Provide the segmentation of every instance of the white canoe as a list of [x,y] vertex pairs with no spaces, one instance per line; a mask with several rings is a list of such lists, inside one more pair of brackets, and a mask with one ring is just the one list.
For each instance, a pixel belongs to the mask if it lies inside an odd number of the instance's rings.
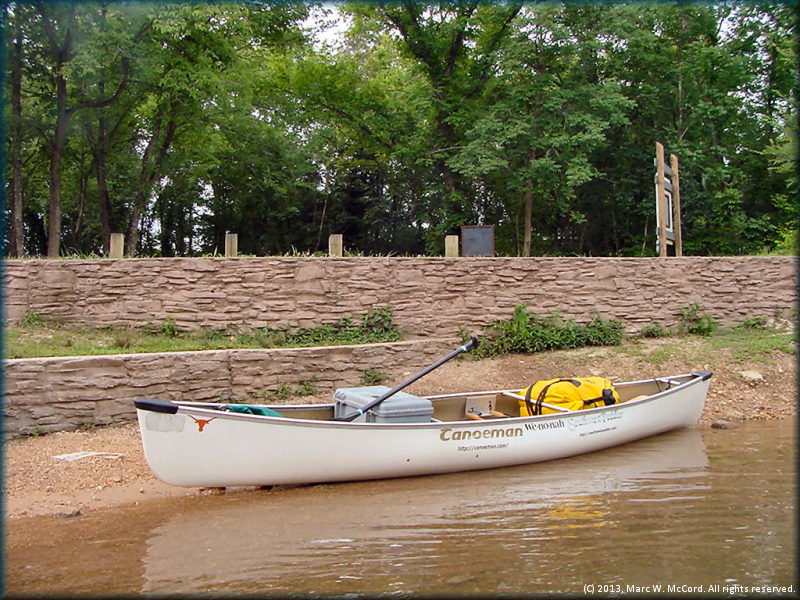
[[[146,459],[155,475],[171,485],[195,487],[220,487],[300,484],[413,476],[492,468],[546,461],[604,449],[695,424],[702,413],[712,373],[704,371],[690,374],[614,384],[621,402],[610,406],[577,411],[520,417],[518,391],[472,392],[429,397],[433,410],[432,416],[419,423],[378,423],[333,421],[335,404],[267,406],[283,415],[280,417],[243,414],[225,409],[230,405],[143,399],[135,402]],[[468,412],[488,414],[492,409],[511,416],[478,420],[467,417]]]

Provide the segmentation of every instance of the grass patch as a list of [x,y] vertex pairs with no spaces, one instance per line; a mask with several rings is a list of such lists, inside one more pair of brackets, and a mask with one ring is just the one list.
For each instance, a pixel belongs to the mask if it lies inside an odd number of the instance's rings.
[[657,348],[650,352],[642,355],[643,360],[656,365],[664,364],[676,356],[686,355],[686,349],[678,345],[672,345],[668,346]]
[[6,358],[30,358],[130,353],[152,353],[249,348],[299,347],[327,345],[343,345],[392,342],[401,339],[401,333],[393,323],[393,310],[391,306],[376,308],[363,315],[361,319],[344,318],[335,323],[293,330],[288,327],[259,329],[242,333],[218,328],[195,331],[180,331],[174,318],[169,317],[161,323],[153,323],[141,328],[112,326],[99,328],[80,325],[67,325],[47,320],[35,315],[28,317],[16,325],[6,328]]
[[234,337],[212,340],[205,338],[202,333],[182,333],[176,334],[160,331],[154,332],[147,329],[136,329],[125,327],[111,327],[95,328],[79,325],[60,325],[48,324],[34,328],[10,327],[6,329],[7,358],[32,358],[62,356],[74,356],[129,353],[168,352],[248,347]]
[[729,328],[721,329],[708,340],[713,350],[724,348],[729,349],[733,360],[743,363],[752,361],[759,362],[766,362],[776,353],[782,353],[792,355],[796,354],[796,338],[792,333],[782,332],[768,328],[762,328],[754,329],[745,327],[736,326]]
[[[709,356],[718,356],[722,350],[733,363],[745,364],[755,362],[769,363],[778,354],[796,355],[796,339],[794,334],[765,326],[761,320],[757,318],[758,325],[754,327],[751,320],[729,327],[715,328],[713,332],[705,334],[686,334],[672,333],[657,346],[647,351],[643,347],[643,336],[639,335],[631,338],[628,343],[612,350],[656,365],[663,364],[675,357],[681,357],[691,362],[702,363]],[[666,336],[656,336],[662,338]]]
[[[686,357],[693,356],[699,344],[707,343],[706,339],[693,336],[678,338],[672,335],[666,336],[655,336],[661,339],[655,346],[652,342],[653,337],[637,335],[625,339],[620,345],[608,348],[608,353],[630,358],[655,365],[663,364],[677,356]],[[668,337],[672,339],[662,339]]]
[[400,340],[400,333],[393,322],[393,310],[391,306],[375,308],[364,314],[360,322],[348,317],[341,319],[337,322],[314,327],[291,330],[287,327],[279,328],[265,328],[252,333],[253,344],[268,347],[290,346],[295,347],[393,342]]
[[[188,332],[179,330],[173,317],[140,328],[124,327],[93,328],[79,325],[65,325],[31,313],[15,326],[6,328],[6,358],[28,358],[130,353],[150,353],[247,348],[294,347],[394,342],[402,338],[401,334],[394,324],[392,306],[374,308],[359,319],[349,318],[312,328],[266,328],[242,333],[219,328]],[[612,351],[635,356],[654,364],[661,364],[673,356],[686,355],[690,348],[701,357],[704,350],[728,349],[732,360],[743,363],[750,361],[768,362],[775,353],[796,354],[795,335],[768,326],[768,320],[762,317],[749,318],[734,326],[725,328],[710,325],[711,321],[696,304],[684,309],[684,326],[672,331],[654,324],[622,345],[622,323],[615,320],[606,321],[595,315],[588,323],[580,324],[553,314],[544,317],[527,311],[525,305],[516,306],[511,319],[494,323],[486,328],[480,346],[469,354],[476,359],[513,353],[531,353],[588,346],[607,346]],[[363,385],[379,385],[388,378],[384,372],[367,370],[363,376]],[[636,343],[645,338],[662,338],[663,344],[647,353]],[[315,382],[301,382],[296,394],[314,394]],[[280,387],[270,392],[277,401],[288,392]]]

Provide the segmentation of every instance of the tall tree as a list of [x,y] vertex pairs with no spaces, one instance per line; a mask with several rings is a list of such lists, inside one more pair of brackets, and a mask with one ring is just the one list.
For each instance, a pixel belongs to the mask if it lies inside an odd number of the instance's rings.
[[324,249],[325,234],[347,232],[350,247],[365,253],[441,253],[443,236],[465,223],[495,224],[500,253],[653,254],[653,145],[657,139],[680,158],[685,252],[693,254],[754,252],[778,244],[798,219],[792,200],[797,178],[786,168],[796,60],[792,37],[797,17],[789,7],[762,5],[496,5],[475,3],[432,5],[407,2],[391,5],[352,4],[342,13],[350,22],[341,45],[307,44],[301,24],[310,9],[301,5],[228,4],[198,5],[98,4],[10,5],[7,9],[10,228],[8,234],[10,252],[58,253],[57,246],[88,253],[106,249],[111,231],[126,231],[129,254],[210,252],[220,248],[225,231],[239,231],[241,250],[253,253]]
[[[42,3],[36,3],[36,14],[44,34],[42,47],[44,56],[52,67],[51,73],[55,104],[54,108],[55,118],[53,133],[49,140],[50,152],[48,236],[48,257],[58,257],[61,243],[61,202],[62,164],[71,118],[80,110],[91,107],[100,108],[110,105],[118,99],[128,81],[129,58],[122,52],[119,56],[122,65],[120,78],[113,93],[100,97],[96,85],[92,85],[91,78],[80,78],[78,70],[70,69],[76,56],[76,44],[84,40],[77,13],[79,8],[74,3],[65,7],[47,6]],[[146,24],[134,35],[138,37],[150,24]]]
[[487,106],[468,134],[469,142],[450,163],[464,175],[488,177],[497,193],[506,199],[508,223],[514,222],[519,206],[523,215],[521,255],[530,257],[534,232],[539,238],[538,250],[555,249],[553,243],[563,244],[570,236],[571,225],[583,223],[586,217],[578,211],[574,202],[578,188],[598,176],[600,172],[590,163],[591,153],[606,142],[605,133],[612,124],[618,126],[627,123],[625,113],[629,105],[614,82],[603,81],[595,62],[579,56],[587,44],[568,23],[569,13],[560,8],[537,8],[522,15],[499,66],[500,73],[487,101]]
[[153,30],[153,49],[148,80],[147,100],[141,111],[145,134],[137,189],[129,212],[126,235],[126,254],[133,255],[138,245],[141,220],[153,198],[153,186],[163,176],[169,153],[177,140],[191,132],[198,140],[203,138],[196,132],[219,126],[213,120],[223,106],[235,111],[237,93],[246,90],[240,79],[252,76],[253,60],[264,56],[263,51],[281,44],[292,45],[302,39],[297,33],[297,23],[308,13],[304,6],[286,6],[274,7],[256,4],[211,6],[183,6],[162,11],[155,16]]
[[10,256],[19,257],[25,255],[23,231],[23,175],[22,140],[23,136],[22,109],[22,75],[24,57],[23,26],[25,8],[17,5],[13,9],[13,42],[9,64],[11,118],[10,145],[9,150],[12,173],[11,182],[11,207],[9,223],[9,238],[8,251]]
[[465,3],[442,3],[434,6],[407,0],[396,5],[347,5],[347,11],[362,18],[372,19],[400,35],[403,50],[416,61],[421,68],[430,86],[432,97],[434,136],[429,142],[431,155],[435,161],[443,184],[442,191],[446,198],[445,204],[430,217],[437,233],[448,232],[455,226],[464,222],[464,198],[471,195],[468,182],[461,182],[447,161],[461,145],[465,126],[471,122],[471,106],[482,93],[493,76],[497,57],[509,32],[511,24],[521,9],[522,3],[514,2],[502,5],[489,5],[472,0]]

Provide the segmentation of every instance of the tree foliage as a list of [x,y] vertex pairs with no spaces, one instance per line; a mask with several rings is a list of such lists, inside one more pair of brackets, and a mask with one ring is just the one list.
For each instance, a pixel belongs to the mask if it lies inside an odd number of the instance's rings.
[[[106,254],[112,232],[125,233],[127,255],[184,256],[221,252],[226,232],[239,233],[239,252],[257,255],[323,251],[330,233],[343,233],[348,250],[369,254],[442,254],[445,235],[458,233],[460,225],[493,224],[499,254],[653,255],[655,242],[654,151],[656,140],[679,157],[684,245],[686,254],[743,254],[772,250],[793,252],[798,224],[796,156],[796,10],[781,4],[495,4],[469,1],[431,5],[412,2],[341,5],[337,10],[304,4],[13,3],[6,6],[7,244],[9,255]],[[339,28],[334,44],[320,41],[325,20]]]

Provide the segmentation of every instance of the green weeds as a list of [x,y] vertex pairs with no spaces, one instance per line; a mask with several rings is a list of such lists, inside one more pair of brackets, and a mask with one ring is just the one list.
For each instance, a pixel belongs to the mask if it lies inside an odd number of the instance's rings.
[[284,402],[296,396],[305,397],[315,395],[318,391],[316,381],[308,380],[301,381],[294,389],[287,382],[280,382],[272,389],[265,389],[258,392],[251,393],[249,398],[234,398],[227,402],[234,404],[263,403],[279,403]]
[[526,304],[515,306],[513,317],[509,320],[496,322],[488,327],[486,338],[476,351],[476,356],[481,357],[497,356],[512,353],[532,353],[552,350],[577,348],[587,346],[604,346],[619,345],[622,340],[623,325],[619,320],[604,320],[596,313],[589,322],[584,324],[578,323],[572,319],[565,319],[554,313],[549,316],[542,316],[527,311]]
[[387,306],[372,309],[362,317],[361,323],[349,317],[343,318],[334,323],[324,324],[311,328],[303,328],[292,331],[288,327],[280,328],[266,328],[259,330],[253,334],[257,344],[263,347],[276,347],[287,346],[292,347],[378,343],[382,343],[398,341],[401,337],[399,331],[393,322],[393,307]]
[[[721,328],[714,317],[705,313],[698,303],[679,308],[679,325],[672,330],[655,323],[644,328],[631,338],[634,344],[621,349],[620,352],[642,354],[638,347],[643,338],[664,338],[667,343],[639,357],[651,362],[661,363],[686,351],[686,337],[704,338],[716,350],[729,348],[732,360],[742,362],[749,360],[766,360],[776,352],[796,354],[796,343],[792,333],[783,332],[768,326],[768,319],[760,316],[749,318],[731,327]],[[604,320],[595,314],[589,322],[582,324],[555,314],[544,316],[529,312],[523,303],[515,307],[513,315],[510,319],[494,323],[487,327],[484,339],[473,355],[477,358],[498,356],[511,353],[531,353],[594,346],[622,346],[624,325],[618,320]],[[463,339],[467,339],[466,330],[460,328],[459,333]]]
[[27,312],[23,318],[19,321],[19,326],[25,328],[29,328],[42,327],[46,325],[46,321],[44,317],[34,312]]
[[21,436],[26,437],[31,437],[35,438],[47,433],[41,425],[37,425],[31,428],[25,429],[20,432]]
[[[85,326],[64,324],[31,312],[17,324],[5,329],[7,358],[28,358],[62,356],[255,348],[297,347],[395,342],[402,337],[394,323],[392,306],[371,309],[359,319],[349,317],[311,328],[292,329],[288,327],[259,329],[243,332],[212,328],[196,331],[181,331],[173,317],[138,328],[124,326],[92,328]],[[596,314],[587,323],[579,323],[553,313],[545,317],[528,311],[524,304],[516,307],[511,318],[486,327],[480,345],[471,355],[480,358],[515,353],[531,353],[588,346],[619,346],[623,339],[623,324],[617,320],[605,320]],[[664,360],[668,355],[682,352],[686,336],[704,338],[716,348],[728,347],[734,360],[766,360],[775,352],[796,354],[796,343],[793,335],[770,326],[770,320],[762,316],[751,317],[724,329],[698,303],[679,308],[679,324],[671,330],[653,322],[630,339],[634,342],[646,338],[664,338],[664,345],[649,356],[652,361]],[[363,385],[380,385],[388,377],[380,371],[366,370],[363,375]],[[302,382],[297,390],[288,389],[289,394],[314,394],[314,382]],[[275,401],[287,391],[280,388],[273,391]],[[467,340],[467,329],[459,328],[459,335]]]
[[679,333],[705,336],[709,336],[718,326],[715,318],[702,311],[702,307],[697,303],[693,303],[692,305],[679,308],[679,324],[678,329]]
[[748,318],[742,322],[734,326],[735,328],[746,331],[763,331],[768,329],[767,318],[763,316],[756,317]]
[[652,339],[668,337],[673,335],[671,331],[661,325],[653,323],[645,327],[638,333],[639,337],[644,338]]
[[364,373],[361,381],[362,385],[369,386],[379,385],[383,383],[389,376],[385,373],[377,370],[371,369],[367,369]]
[[313,395],[317,393],[316,381],[301,381],[297,389],[296,390],[296,394],[304,397]]
[[172,338],[179,336],[179,331],[176,325],[176,321],[174,317],[168,316],[165,320],[163,324],[161,329],[161,333],[166,336]]

